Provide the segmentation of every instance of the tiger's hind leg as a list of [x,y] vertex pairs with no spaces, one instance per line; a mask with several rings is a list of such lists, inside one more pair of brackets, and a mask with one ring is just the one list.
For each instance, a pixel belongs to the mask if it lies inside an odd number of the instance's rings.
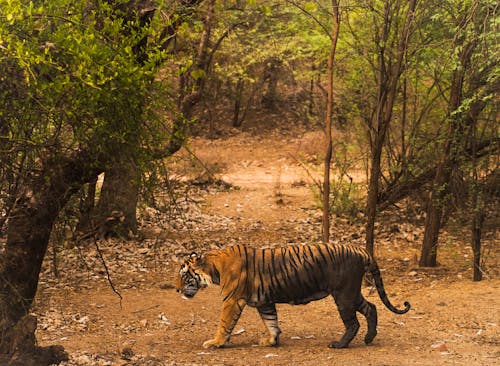
[[281,331],[278,325],[277,313],[276,309],[275,304],[271,304],[258,307],[256,307],[265,325],[268,329],[270,334],[270,338],[261,338],[260,344],[264,346],[274,346],[278,345],[279,341],[279,336]]
[[343,294],[338,294],[334,293],[333,296],[336,303],[342,320],[346,329],[343,335],[339,341],[333,342],[328,346],[331,348],[346,348],[352,340],[356,335],[360,327],[360,324],[356,316],[356,312],[357,308],[356,303],[356,298],[351,298],[351,296],[346,296]]
[[359,297],[357,311],[364,315],[367,321],[368,330],[364,340],[367,345],[371,343],[377,334],[377,318],[378,320],[377,311],[375,305],[369,302],[360,294]]

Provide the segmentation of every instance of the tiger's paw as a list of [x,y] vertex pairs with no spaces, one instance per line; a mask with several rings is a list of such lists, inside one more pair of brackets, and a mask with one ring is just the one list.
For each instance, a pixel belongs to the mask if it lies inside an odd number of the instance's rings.
[[278,346],[279,343],[278,338],[279,337],[263,337],[265,338],[261,338],[259,344],[261,346],[267,346],[269,347]]
[[366,345],[367,345],[371,344],[377,333],[377,332],[375,331],[367,333],[364,340]]
[[207,349],[210,348],[219,348],[223,347],[225,343],[224,341],[220,341],[216,339],[210,339],[212,340],[205,341],[203,344],[203,348]]
[[348,347],[348,343],[339,341],[337,342],[333,342],[328,345],[329,348],[339,349],[343,348],[347,348]]

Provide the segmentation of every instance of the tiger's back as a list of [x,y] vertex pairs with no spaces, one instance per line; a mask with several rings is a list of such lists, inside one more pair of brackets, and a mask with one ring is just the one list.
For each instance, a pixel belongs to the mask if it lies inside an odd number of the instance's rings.
[[[240,245],[228,248],[227,260],[235,261],[241,261],[240,270],[232,271],[224,271],[221,275],[221,283],[223,295],[227,296],[233,291],[246,300],[248,305],[257,307],[268,303],[280,303],[303,304],[326,297],[339,288],[354,280],[353,274],[361,279],[370,261],[369,255],[362,249],[354,246],[316,244],[318,245],[292,246],[278,248],[260,249],[250,248]],[[240,287],[239,291],[230,287],[235,285]],[[340,270],[345,267],[350,271]]]

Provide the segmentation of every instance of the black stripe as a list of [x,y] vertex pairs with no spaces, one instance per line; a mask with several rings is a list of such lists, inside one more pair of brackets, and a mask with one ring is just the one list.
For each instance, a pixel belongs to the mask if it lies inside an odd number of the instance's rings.
[[260,302],[261,296],[261,292],[264,297],[265,293],[264,286],[265,286],[263,277],[262,275],[264,270],[263,263],[262,261],[259,261],[258,266],[259,285],[258,286],[258,299]]
[[320,245],[318,245],[316,246],[317,250],[325,263],[329,262],[327,260],[327,259],[324,254],[322,249]]
[[284,274],[283,278],[284,284],[287,287],[285,288],[290,288],[289,284],[290,279],[289,272],[287,264],[286,253],[286,249],[281,248],[283,249],[280,250],[282,255],[281,254],[280,268],[280,272]]
[[324,279],[326,278],[325,271],[326,262],[325,258],[319,248],[319,246],[315,246],[315,248],[321,255],[321,257],[317,255],[317,252],[314,256],[314,259],[317,266],[317,267],[321,273],[322,278]]
[[327,245],[326,249],[332,263],[332,267],[335,263],[335,256],[333,252],[333,248],[332,248],[328,246]]
[[246,276],[245,283],[245,293],[247,293],[248,289],[249,282],[249,278],[252,278],[249,275],[248,270],[249,272],[248,254],[247,247],[245,246],[243,246],[244,250],[244,254],[245,272]]
[[298,267],[297,261],[296,261],[294,257],[294,254],[291,249],[289,252],[288,259],[290,260],[288,261],[292,266],[292,268],[297,269]]
[[271,265],[272,273],[276,273],[276,269],[275,256],[275,250],[273,250],[275,249],[271,250]]
[[253,272],[250,277],[252,279],[256,276],[257,272],[256,265],[256,250],[254,247],[252,250],[253,267]]

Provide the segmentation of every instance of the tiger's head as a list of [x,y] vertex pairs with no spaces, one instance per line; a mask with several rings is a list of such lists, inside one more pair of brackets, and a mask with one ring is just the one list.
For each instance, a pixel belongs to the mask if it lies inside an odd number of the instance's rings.
[[205,288],[212,283],[211,277],[203,270],[204,260],[199,256],[193,252],[186,261],[182,264],[176,280],[176,288],[177,292],[181,292],[186,298],[192,298],[200,288]]

